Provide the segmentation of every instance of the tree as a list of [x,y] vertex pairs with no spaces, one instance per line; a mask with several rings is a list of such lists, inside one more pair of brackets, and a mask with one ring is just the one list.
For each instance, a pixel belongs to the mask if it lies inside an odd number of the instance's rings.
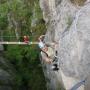
[[[40,34],[45,33],[46,28],[45,27],[45,23],[42,18],[41,10],[40,9],[38,0],[5,0],[4,2],[0,3],[0,14],[1,12],[0,19],[0,26],[3,31],[3,35],[8,36],[14,36],[10,38],[4,38],[4,40],[9,40],[11,41],[16,40],[20,40],[22,39],[24,35],[31,35],[30,40],[34,40],[36,41]],[[40,64],[39,57],[39,51],[37,47],[38,46],[27,46],[9,45],[5,45],[5,49],[6,48],[4,52],[5,58],[7,59],[8,63],[8,69],[5,69],[8,73],[11,72],[10,74],[12,78],[11,78],[13,82],[12,86],[13,90],[46,90],[45,83],[45,79],[43,75],[42,68],[38,65]],[[37,19],[34,26],[31,25],[33,20],[35,19],[36,17]],[[2,67],[6,67],[3,65],[2,65]],[[34,17],[32,16],[35,15]],[[3,69],[5,68],[1,68]]]

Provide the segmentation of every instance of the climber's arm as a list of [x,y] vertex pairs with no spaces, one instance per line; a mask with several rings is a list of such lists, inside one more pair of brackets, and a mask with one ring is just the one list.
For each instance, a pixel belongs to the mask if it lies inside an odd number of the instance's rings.
[[44,52],[41,51],[42,60],[43,60],[47,63],[51,63],[53,61],[48,57],[47,56]]
[[45,42],[46,45],[50,47],[54,48],[59,44],[56,42]]
[[41,35],[38,39],[39,41],[43,41],[42,40],[45,36],[46,35]]

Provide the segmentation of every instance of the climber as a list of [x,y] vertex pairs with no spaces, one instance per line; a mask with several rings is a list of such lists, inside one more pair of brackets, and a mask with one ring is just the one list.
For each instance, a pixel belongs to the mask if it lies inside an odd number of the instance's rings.
[[24,36],[23,39],[25,43],[29,43],[29,36]]
[[[39,42],[38,45],[41,50],[42,58],[45,60],[45,62],[50,64],[51,63],[54,62],[56,57],[55,57],[55,51],[54,51],[55,46],[59,43],[53,42],[53,43],[50,43],[50,42],[49,43],[44,43],[43,39],[44,39],[45,35],[42,35],[38,38]],[[58,70],[57,64],[53,64],[53,70]],[[43,52],[44,52],[44,53]],[[43,54],[42,53],[43,53]]]

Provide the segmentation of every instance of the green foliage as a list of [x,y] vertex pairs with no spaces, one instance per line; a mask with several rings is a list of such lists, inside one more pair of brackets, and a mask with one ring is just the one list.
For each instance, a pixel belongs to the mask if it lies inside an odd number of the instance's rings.
[[0,7],[0,28],[1,30],[4,29],[2,30],[6,29],[7,25],[8,26],[7,16],[6,15],[8,11],[7,3],[3,3],[5,4],[1,4]]
[[41,67],[38,65],[40,64],[39,59],[39,51],[37,47],[35,46],[30,46],[32,47],[27,46],[23,46],[13,45],[11,47],[9,44],[5,53],[6,56],[5,56],[13,66],[16,72],[13,73],[16,73],[14,79],[14,83],[17,87],[16,88],[14,87],[16,90],[21,90],[22,87],[25,87],[29,89],[30,87],[30,90],[40,90],[41,87],[43,89],[41,90],[46,90],[45,84],[46,83],[42,81],[45,81],[44,78]]
[[35,27],[32,27],[33,33],[33,34],[35,37],[31,39],[34,41],[36,41],[41,34],[45,34],[46,30],[46,26],[42,23],[38,23]]
[[8,53],[7,51],[7,56],[9,60],[13,60],[13,59],[18,61],[22,60],[22,57],[20,53],[21,53],[21,50],[19,46],[15,45],[16,46],[9,46],[7,49]]
[[[22,40],[24,35],[28,35],[30,36],[30,40],[36,41],[39,36],[44,33],[46,29],[44,19],[43,21],[41,11],[40,9],[38,0],[7,0],[5,1],[0,3],[0,29],[3,29],[3,36],[14,36],[12,37],[5,37],[4,40],[9,41],[16,41],[15,38],[15,31],[16,27],[12,19],[13,18],[18,25],[18,29],[17,34],[18,32],[20,37],[21,36],[20,40]],[[5,45],[5,50],[4,54],[6,59],[7,59],[10,65],[9,69],[14,73],[13,82],[14,85],[12,90],[46,90],[45,81],[45,79],[43,75],[42,68],[40,66],[39,55],[39,51],[36,45],[28,46],[23,45],[25,46],[19,45]],[[8,14],[12,15],[10,16],[11,21],[8,21]],[[35,25],[33,26],[31,25],[33,20],[35,21]],[[34,20],[37,19],[36,21]],[[32,34],[31,32],[32,29]]]
[[0,4],[0,15],[4,17],[7,15],[9,8],[7,3],[2,3],[4,4]]
[[2,30],[6,29],[6,28],[8,25],[7,18],[5,16],[1,16],[0,19],[0,30]]

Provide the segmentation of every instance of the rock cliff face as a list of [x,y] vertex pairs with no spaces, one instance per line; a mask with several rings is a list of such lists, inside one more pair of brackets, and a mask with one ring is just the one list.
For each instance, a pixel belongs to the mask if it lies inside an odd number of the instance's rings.
[[[47,86],[49,90],[62,90],[64,89],[60,89],[60,84],[67,90],[71,90],[71,88],[77,84],[77,83],[83,81],[81,80],[85,80],[85,83],[80,85],[77,90],[90,90],[89,86],[90,82],[89,78],[90,72],[90,24],[90,0],[84,1],[86,0],[82,0],[83,2],[82,6],[78,6],[80,5],[75,3],[72,3],[72,1],[74,2],[75,0],[40,0],[40,5],[43,12],[43,16],[45,21],[46,21],[47,27],[47,31],[45,39],[45,41],[58,41],[59,45],[56,49],[57,49],[58,53],[60,68],[61,69],[57,72],[54,72],[50,70],[50,65],[44,65],[44,70],[47,82]],[[78,1],[80,0],[76,0],[76,3]],[[77,89],[72,89],[75,90]]]
[[11,70],[8,68],[10,67],[7,61],[7,59],[6,61],[3,55],[3,49],[4,51],[3,45],[0,45],[0,90],[12,90],[12,79],[11,74],[10,76]]

